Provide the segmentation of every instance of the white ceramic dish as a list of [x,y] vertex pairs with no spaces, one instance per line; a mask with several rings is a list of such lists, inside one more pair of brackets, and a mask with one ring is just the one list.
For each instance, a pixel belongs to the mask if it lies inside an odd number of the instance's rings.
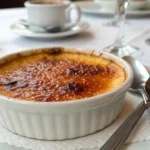
[[[129,1],[129,8],[127,9],[132,10],[142,10],[146,8],[147,1],[145,0],[141,1]],[[114,10],[115,6],[115,0],[95,0],[93,1],[97,4],[100,4],[102,8],[106,9],[110,9]]]
[[[131,84],[133,79],[133,75],[132,70],[128,64],[123,60],[115,56],[110,54],[97,52],[92,50],[84,52],[98,56],[102,55],[103,57],[108,58],[114,61],[125,69],[126,75],[126,80],[122,85],[115,89],[107,93],[92,97],[83,99],[78,101],[73,100],[64,102],[41,102],[25,101],[17,99],[10,98],[0,95],[0,117],[2,125],[7,129],[11,131],[20,135],[32,138],[48,140],[61,140],[75,138],[91,134],[97,131],[102,129],[108,125],[114,120],[116,119],[122,108],[125,96]],[[32,53],[37,53],[41,51],[47,51],[48,49],[38,49],[34,50],[31,50],[9,55],[0,59],[0,65],[12,59],[17,57],[19,53],[19,55],[29,55]],[[65,48],[65,51],[79,52],[83,53],[83,49]]]
[[[80,6],[82,12],[88,14],[96,15],[107,16],[113,16],[114,14],[114,10],[112,9],[110,9],[106,7],[106,8],[102,6],[104,4],[98,4],[94,2],[85,2],[79,1],[81,2],[76,2],[77,5]],[[150,9],[146,9],[142,10],[128,10],[127,13],[127,17],[136,17],[134,18],[143,17],[149,17],[150,15]]]
[[45,38],[49,38],[52,39],[65,37],[75,35],[83,32],[89,28],[89,23],[85,21],[80,21],[82,22],[78,22],[80,23],[78,24],[71,29],[67,31],[56,33],[38,33],[31,31],[23,25],[20,23],[15,23],[10,27],[12,32],[15,34],[25,37],[36,38],[41,39]]

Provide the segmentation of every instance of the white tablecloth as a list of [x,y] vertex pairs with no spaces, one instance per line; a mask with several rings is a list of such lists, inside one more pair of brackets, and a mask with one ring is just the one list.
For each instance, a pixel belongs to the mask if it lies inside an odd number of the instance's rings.
[[[98,50],[102,50],[104,48],[103,47],[107,46],[112,43],[115,39],[117,31],[117,28],[111,27],[105,27],[101,24],[108,21],[111,18],[101,18],[98,16],[83,15],[83,19],[88,21],[90,23],[90,27],[87,32],[77,35],[60,39],[56,39],[52,40],[48,39],[43,40],[31,39],[20,37],[11,33],[10,28],[9,28],[11,24],[15,23],[18,19],[27,17],[26,16],[26,12],[25,10],[21,8],[16,8],[18,9],[8,9],[0,10],[0,56],[5,55],[12,52],[21,50],[26,49],[38,47],[57,46],[77,47],[84,48],[90,48]],[[138,58],[143,64],[150,65],[150,54],[149,49],[150,51],[150,46],[146,45],[145,43],[145,39],[150,36],[150,19],[148,18],[141,18],[136,19],[129,19],[127,22],[125,30],[125,34],[126,40],[131,41],[132,44],[139,47],[144,51],[144,55]],[[144,150],[148,150],[150,146],[150,142],[148,141],[146,142],[131,144],[127,145],[125,149],[128,150],[142,150],[142,144],[144,149]],[[4,144],[0,144],[0,150],[22,150],[22,148],[17,148]]]

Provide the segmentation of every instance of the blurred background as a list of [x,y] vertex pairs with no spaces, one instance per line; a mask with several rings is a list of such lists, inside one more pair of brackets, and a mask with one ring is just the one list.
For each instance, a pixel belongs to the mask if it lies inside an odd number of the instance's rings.
[[1,1],[0,6],[0,8],[6,8],[19,7],[23,7],[23,5],[25,1],[26,0],[3,0],[5,1]]
[[[24,2],[27,0],[3,0],[5,1],[1,1],[0,6],[0,8],[8,8],[19,7],[23,7],[24,6]],[[81,0],[84,1],[91,1],[89,0]],[[73,1],[79,1],[77,0],[70,0]]]

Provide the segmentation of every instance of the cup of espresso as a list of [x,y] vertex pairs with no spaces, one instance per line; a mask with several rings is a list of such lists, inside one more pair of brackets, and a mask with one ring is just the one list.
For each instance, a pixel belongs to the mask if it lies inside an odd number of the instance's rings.
[[[27,9],[28,23],[29,21],[32,25],[33,24],[43,27],[56,26],[65,26],[66,24],[72,26],[76,25],[80,20],[81,18],[81,12],[80,8],[76,5],[66,0],[33,0],[31,1],[27,1],[25,2],[25,6]],[[71,16],[73,10],[75,15],[76,14],[75,20],[74,21],[72,14]]]

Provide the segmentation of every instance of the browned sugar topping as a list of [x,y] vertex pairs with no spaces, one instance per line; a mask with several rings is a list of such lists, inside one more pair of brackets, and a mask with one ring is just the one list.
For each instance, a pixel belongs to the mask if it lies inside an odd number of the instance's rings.
[[[7,95],[7,96],[20,99],[26,100],[30,100],[43,102],[60,101],[64,101],[89,97],[103,93],[110,89],[112,80],[118,76],[116,69],[110,66],[106,66],[102,67],[98,65],[90,65],[83,63],[71,60],[67,60],[63,59],[63,60],[48,59],[44,57],[42,59],[20,66],[13,70],[8,71],[3,74],[0,74],[0,82],[11,82],[7,85],[0,85],[1,94]],[[53,54],[58,53],[55,51],[53,51]]]

